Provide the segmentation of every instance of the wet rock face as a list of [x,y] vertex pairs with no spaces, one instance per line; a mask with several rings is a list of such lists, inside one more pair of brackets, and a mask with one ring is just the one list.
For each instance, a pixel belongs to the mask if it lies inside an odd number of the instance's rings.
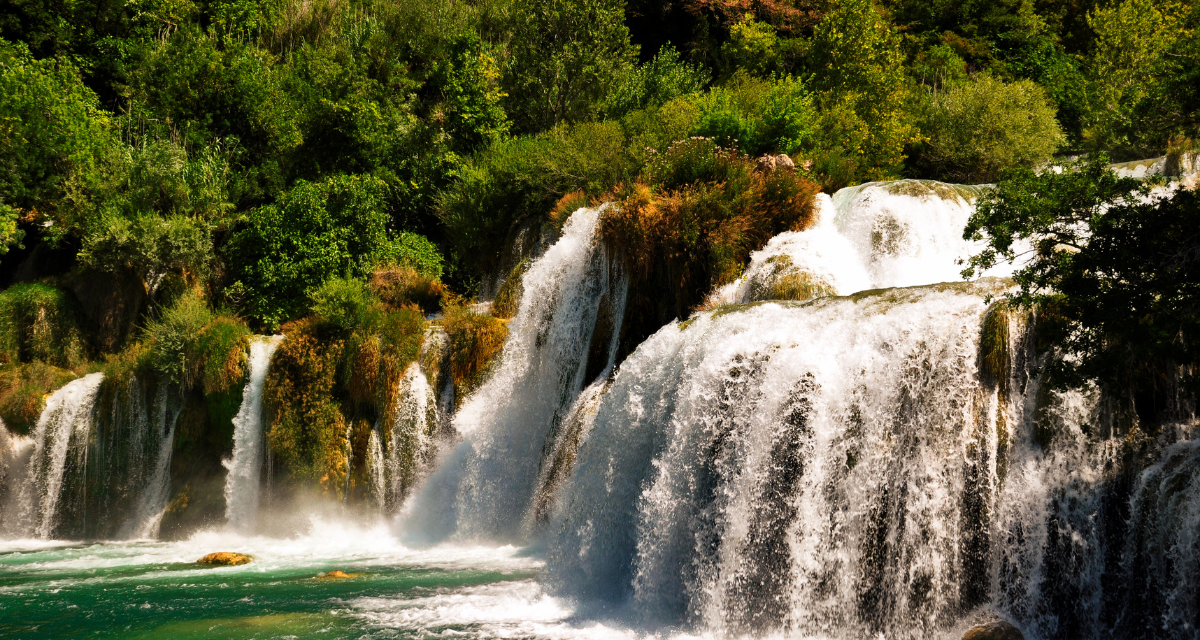
[[1013,625],[1005,621],[1001,620],[979,625],[970,629],[962,636],[962,640],[1025,640],[1021,631]]
[[252,556],[233,552],[214,552],[207,555],[198,560],[198,563],[219,566],[235,566],[247,564],[253,561]]

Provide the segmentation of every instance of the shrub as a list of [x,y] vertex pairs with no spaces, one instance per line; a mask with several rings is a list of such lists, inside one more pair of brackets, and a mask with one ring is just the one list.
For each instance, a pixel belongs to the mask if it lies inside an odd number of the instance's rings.
[[444,224],[447,235],[464,262],[483,271],[490,269],[498,259],[505,239],[515,224],[526,218],[546,219],[556,201],[568,193],[579,190],[589,195],[598,195],[635,175],[640,167],[638,160],[629,152],[621,125],[609,122],[560,127],[540,136],[506,140],[473,157],[462,170],[458,181],[440,196],[437,214]]
[[774,235],[789,230],[804,230],[812,221],[816,184],[789,170],[758,172],[754,160],[735,151],[723,150],[708,139],[692,139],[676,143],[647,167],[645,183],[632,183],[617,191],[617,206],[606,210],[601,229],[607,242],[623,251],[635,279],[647,279],[652,271],[665,268],[666,276],[681,297],[695,302],[713,286],[729,282],[739,274],[751,251],[759,248]]
[[793,153],[811,146],[817,120],[813,97],[800,79],[789,76],[778,77],[769,81],[739,75],[726,87],[715,88],[695,100],[699,110],[698,120],[691,131],[692,135],[713,138],[723,145],[734,147],[753,155],[765,153]]
[[159,318],[148,323],[145,333],[151,367],[161,376],[188,389],[201,389],[207,394],[237,390],[247,375],[245,354],[251,332],[244,322],[229,314],[217,314],[209,309],[203,295],[193,288],[181,295]]
[[920,128],[928,140],[917,147],[912,162],[925,176],[953,182],[978,183],[996,181],[1004,169],[1016,166],[1035,166],[1047,162],[1066,140],[1055,118],[1055,109],[1042,88],[1028,80],[1006,83],[984,74],[970,82],[957,84],[943,94],[927,96]]
[[399,232],[395,238],[380,250],[378,262],[382,264],[411,268],[424,277],[435,281],[440,279],[443,274],[443,258],[437,247],[424,236],[408,232]]
[[195,357],[200,332],[212,319],[213,315],[199,291],[192,290],[185,293],[157,319],[148,324],[145,331],[150,347],[151,364],[158,373],[171,381],[190,387],[199,382],[200,361]]
[[0,368],[0,418],[6,428],[16,433],[29,434],[36,424],[45,405],[46,397],[76,377],[74,372],[40,362],[33,362],[28,364],[11,365]]
[[394,310],[410,304],[415,304],[426,313],[434,313],[441,309],[443,298],[448,292],[442,283],[423,275],[412,267],[390,265],[378,268],[373,272],[369,280],[369,285],[373,293],[385,304]]
[[667,45],[660,49],[651,60],[640,66],[631,66],[626,70],[617,86],[606,96],[601,107],[602,114],[607,118],[613,119],[620,118],[636,110],[658,107],[677,97],[691,94],[701,91],[710,79],[708,71],[700,66],[689,64],[681,60],[679,53],[674,47]]
[[169,274],[173,272],[202,277],[206,275],[212,258],[212,241],[209,226],[201,220],[180,216],[162,217],[152,214],[143,214],[131,219],[114,215],[103,216],[84,237],[78,258],[82,266],[109,273],[128,268],[141,278],[149,297],[153,300]]
[[379,311],[375,308],[379,301],[368,289],[364,281],[354,279],[332,278],[310,292],[311,308],[314,314],[322,321],[344,330],[350,330],[371,321],[370,315]]
[[82,315],[75,300],[68,292],[45,284],[18,283],[0,293],[0,361],[7,364],[26,363],[38,361],[64,368],[75,368],[85,361],[89,352],[88,344],[81,327]]
[[451,372],[457,398],[461,397],[478,387],[495,358],[501,351],[507,337],[507,327],[503,320],[490,315],[476,313],[463,303],[447,305],[441,324],[451,340]]
[[365,277],[374,265],[390,251],[397,251],[394,241],[389,238],[386,229],[388,218],[383,205],[383,182],[371,176],[338,175],[319,183],[301,181],[281,196],[278,203],[258,208],[248,213],[248,226],[233,237],[229,249],[237,279],[236,287],[245,291],[244,306],[251,316],[272,329],[305,311],[308,294],[333,277]]

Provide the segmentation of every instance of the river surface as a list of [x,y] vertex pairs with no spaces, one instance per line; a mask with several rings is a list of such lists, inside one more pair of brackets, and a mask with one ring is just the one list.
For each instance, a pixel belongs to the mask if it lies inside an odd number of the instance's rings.
[[[180,542],[144,541],[78,543],[36,540],[0,540],[0,637],[17,639],[82,637],[106,638],[621,638],[631,634],[593,622],[574,619],[569,605],[543,593],[538,581],[543,562],[513,546],[406,548],[386,527],[360,528],[316,521],[304,536],[282,539],[206,531]],[[239,567],[208,567],[194,562],[208,552],[225,550],[252,554],[256,561]],[[318,578],[316,574],[338,569],[355,577],[333,580]]]

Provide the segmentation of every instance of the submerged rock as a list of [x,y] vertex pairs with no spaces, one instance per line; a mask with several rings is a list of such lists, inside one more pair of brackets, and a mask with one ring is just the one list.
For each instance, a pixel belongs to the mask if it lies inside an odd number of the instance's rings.
[[1025,640],[1021,631],[1016,627],[1006,621],[998,620],[973,627],[964,633],[961,640]]
[[206,555],[197,561],[199,563],[220,566],[235,566],[247,564],[252,562],[253,558],[248,555],[232,552],[215,552]]
[[357,577],[363,574],[359,573],[352,573],[348,574],[340,570],[333,570],[335,571],[317,573],[316,579],[330,580],[345,579]]

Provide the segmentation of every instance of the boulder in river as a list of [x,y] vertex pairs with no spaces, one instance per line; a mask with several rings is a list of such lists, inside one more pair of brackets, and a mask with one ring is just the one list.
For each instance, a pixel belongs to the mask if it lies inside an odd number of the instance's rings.
[[348,574],[340,570],[334,570],[334,571],[318,573],[317,578],[325,580],[332,580],[352,578],[363,575],[359,573],[352,573]]
[[962,640],[1025,640],[1021,631],[1015,626],[1003,620],[999,620],[978,625],[966,631],[962,637]]
[[220,566],[236,566],[250,563],[253,559],[251,556],[239,553],[231,552],[214,552],[207,555],[198,560],[198,563]]

